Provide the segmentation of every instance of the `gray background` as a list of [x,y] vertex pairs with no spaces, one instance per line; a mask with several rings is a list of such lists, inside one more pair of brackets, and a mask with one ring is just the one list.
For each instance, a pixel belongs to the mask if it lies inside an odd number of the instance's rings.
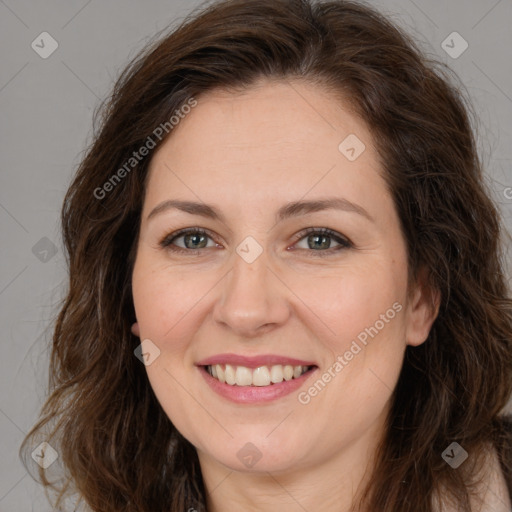
[[[57,0],[40,2],[24,0],[0,0],[0,178],[0,225],[1,229],[0,308],[2,335],[0,366],[0,512],[50,511],[41,488],[33,482],[18,459],[18,449],[24,435],[34,423],[44,398],[47,379],[48,349],[57,303],[65,290],[67,279],[58,222],[63,196],[82,154],[91,137],[93,109],[110,91],[114,79],[132,56],[159,30],[182,19],[199,1],[183,0],[109,0]],[[447,63],[456,71],[467,88],[480,119],[478,129],[481,154],[486,165],[487,179],[509,229],[512,225],[512,175],[511,167],[512,97],[512,0],[379,0],[371,3],[389,14],[418,39],[424,49]],[[58,49],[45,60],[30,45],[45,30],[58,42]],[[467,50],[454,59],[440,45],[455,30],[469,43]],[[453,52],[461,49],[460,41],[448,39]]]

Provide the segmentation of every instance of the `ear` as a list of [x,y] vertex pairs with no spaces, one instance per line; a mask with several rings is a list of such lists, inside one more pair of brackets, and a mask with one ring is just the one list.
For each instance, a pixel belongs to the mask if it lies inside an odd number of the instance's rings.
[[136,321],[133,325],[132,323],[131,331],[135,336],[140,337],[140,332],[139,325]]
[[424,266],[418,273],[418,277],[408,300],[407,314],[406,337],[407,345],[416,346],[420,345],[425,342],[430,332],[432,326],[439,313],[441,298],[439,290],[432,289],[428,282],[428,271]]

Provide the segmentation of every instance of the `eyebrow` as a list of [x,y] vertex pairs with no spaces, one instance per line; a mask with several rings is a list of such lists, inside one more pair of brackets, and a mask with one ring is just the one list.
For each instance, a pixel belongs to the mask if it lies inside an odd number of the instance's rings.
[[[352,202],[344,198],[333,197],[323,199],[294,201],[286,204],[279,209],[276,214],[275,221],[280,222],[289,218],[332,209],[356,213],[364,217],[371,222],[376,222],[373,218],[363,207]],[[166,200],[156,206],[149,214],[146,220],[148,220],[159,214],[172,209],[176,209],[194,215],[200,216],[225,223],[225,219],[222,213],[215,207],[211,205],[191,201],[175,200]]]

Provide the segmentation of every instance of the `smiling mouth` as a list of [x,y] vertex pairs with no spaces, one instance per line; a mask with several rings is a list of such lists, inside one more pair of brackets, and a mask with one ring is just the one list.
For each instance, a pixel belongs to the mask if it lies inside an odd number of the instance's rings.
[[208,374],[220,382],[233,386],[248,387],[252,386],[257,387],[268,386],[291,380],[296,379],[315,369],[317,366],[301,366],[283,365],[261,366],[253,369],[248,367],[225,364],[217,364],[213,365],[202,366]]

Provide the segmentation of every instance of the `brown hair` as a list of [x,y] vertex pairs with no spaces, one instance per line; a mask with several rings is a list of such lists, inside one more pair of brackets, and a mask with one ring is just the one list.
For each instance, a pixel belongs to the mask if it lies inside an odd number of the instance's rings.
[[[77,491],[95,512],[109,512],[205,510],[205,492],[195,448],[174,428],[152,392],[144,367],[133,353],[140,341],[129,331],[135,316],[131,292],[131,279],[149,159],[143,159],[100,199],[97,192],[181,105],[211,89],[244,89],[260,79],[299,79],[320,84],[348,100],[372,132],[399,216],[408,251],[411,280],[425,267],[431,286],[441,294],[440,311],[425,344],[408,348],[393,400],[385,439],[379,451],[372,483],[361,496],[366,507],[381,512],[430,512],[436,492],[452,498],[460,511],[469,511],[469,495],[487,446],[497,447],[507,479],[511,482],[510,432],[501,413],[512,392],[512,307],[504,277],[499,214],[485,187],[470,118],[471,109],[444,66],[424,56],[409,37],[374,10],[351,1],[312,2],[296,0],[237,0],[216,2],[185,20],[179,27],[146,47],[122,73],[108,101],[102,106],[100,127],[68,190],[62,210],[62,227],[69,268],[69,289],[55,324],[50,369],[50,393],[39,420],[25,439],[19,453],[31,452],[34,437],[51,425],[46,440],[57,449],[67,473],[60,485],[48,481],[43,470],[39,473],[44,485],[58,492],[57,508],[68,491]],[[455,472],[440,455],[455,440],[471,455]]]

